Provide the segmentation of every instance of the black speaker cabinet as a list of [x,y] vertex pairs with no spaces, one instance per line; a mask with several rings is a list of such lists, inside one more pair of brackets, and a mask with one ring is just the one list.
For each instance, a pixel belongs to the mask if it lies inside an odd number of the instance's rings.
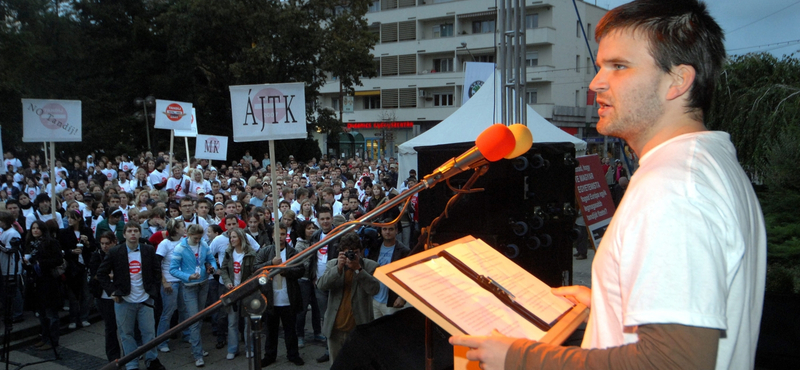
[[[461,199],[447,210],[450,217],[441,219],[432,236],[433,243],[442,244],[467,235],[481,239],[550,286],[572,285],[572,245],[577,236],[573,226],[577,213],[575,203],[575,168],[577,164],[573,143],[546,143],[533,145],[527,153],[515,159],[490,163],[488,171],[474,184],[473,189],[482,188],[480,192],[462,195]],[[455,193],[444,183],[439,183],[436,187],[419,192],[419,218],[421,227],[426,227],[443,212],[447,203]],[[418,151],[418,174],[428,174],[450,159],[456,157],[472,147],[471,143],[414,148]],[[450,186],[461,189],[475,171],[467,171],[450,179]]]

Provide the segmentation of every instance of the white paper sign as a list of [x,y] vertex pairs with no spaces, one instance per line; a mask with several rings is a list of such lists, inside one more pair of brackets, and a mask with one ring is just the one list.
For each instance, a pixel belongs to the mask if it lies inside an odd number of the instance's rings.
[[223,136],[205,135],[198,134],[196,138],[196,142],[195,157],[198,159],[220,160],[227,161],[228,137]]
[[174,130],[174,137],[197,137],[198,133],[197,128],[197,120],[196,109],[192,107],[191,112],[191,130]]
[[287,83],[285,84],[271,84],[230,86],[234,142],[244,142],[268,140],[293,139],[302,139],[307,137],[305,110],[304,83]]
[[23,113],[23,142],[82,142],[82,117],[81,101],[71,100],[64,100],[22,99]]
[[184,130],[191,130],[192,110],[192,104],[190,103],[164,100],[156,100],[156,116],[154,128],[159,129]]

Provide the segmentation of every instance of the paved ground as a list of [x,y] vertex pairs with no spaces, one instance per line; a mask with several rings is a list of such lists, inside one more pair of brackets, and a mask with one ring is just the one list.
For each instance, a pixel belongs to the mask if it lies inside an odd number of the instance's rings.
[[[30,312],[26,312],[27,317],[23,323],[14,325],[13,340],[11,344],[10,364],[9,369],[19,369],[23,366],[30,370],[88,370],[99,369],[107,364],[104,352],[103,323],[97,315],[93,316],[93,324],[88,327],[70,331],[66,329],[67,321],[63,320],[59,351],[61,356],[61,360],[51,361],[54,357],[53,351],[36,351],[31,345],[37,341],[38,321]],[[218,350],[214,348],[210,324],[204,323],[203,328],[204,347],[210,354],[205,359],[205,368],[216,369],[232,368],[243,369],[248,367],[247,359],[241,354],[233,360],[226,360],[226,348]],[[159,353],[159,358],[168,370],[183,370],[196,369],[189,344],[178,340],[170,341],[171,353]],[[319,364],[314,360],[324,353],[324,344],[311,341],[311,333],[306,332],[307,343],[305,347],[300,349],[301,356],[306,363],[302,368],[327,369],[330,363]],[[588,260],[573,260],[573,284],[590,286],[590,270],[594,252],[589,249]],[[280,339],[278,361],[266,369],[293,369],[298,367],[286,360],[284,340]],[[145,369],[142,362],[140,368]]]

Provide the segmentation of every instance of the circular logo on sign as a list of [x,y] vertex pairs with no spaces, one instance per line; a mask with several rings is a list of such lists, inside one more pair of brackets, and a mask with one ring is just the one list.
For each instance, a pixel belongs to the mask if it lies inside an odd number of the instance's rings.
[[61,128],[56,122],[61,122],[62,126],[67,122],[68,116],[67,112],[65,108],[59,104],[53,103],[48,103],[42,108],[38,111],[41,123],[49,129],[54,130]]
[[280,122],[286,116],[285,101],[284,94],[273,88],[269,88],[261,90],[254,95],[252,99],[253,108],[257,122],[267,123]]
[[169,105],[168,105],[165,112],[164,112],[168,119],[172,121],[177,121],[181,119],[182,117],[186,115],[183,110],[183,109],[179,104],[173,103]]
[[470,98],[480,89],[484,82],[479,80],[476,80],[469,86],[468,95]]
[[133,260],[135,261],[131,261],[129,265],[129,269],[130,273],[135,274],[140,273],[141,271],[141,264],[139,261]]

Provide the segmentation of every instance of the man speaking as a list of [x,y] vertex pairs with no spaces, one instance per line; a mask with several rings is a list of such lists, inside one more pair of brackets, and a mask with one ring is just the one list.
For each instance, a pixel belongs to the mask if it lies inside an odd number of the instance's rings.
[[453,336],[451,343],[470,347],[466,358],[479,361],[482,369],[555,369],[576,368],[609,369],[667,368],[678,369],[753,369],[764,293],[766,257],[766,239],[763,215],[751,185],[737,161],[736,152],[727,133],[706,131],[703,119],[709,109],[716,80],[726,57],[722,30],[698,0],[638,0],[609,11],[596,27],[598,72],[589,88],[597,92],[599,133],[625,139],[640,157],[640,169],[631,177],[629,187],[599,247],[592,268],[592,289],[581,287],[558,288],[553,291],[592,308],[581,348],[569,348],[506,337],[496,332],[488,336]]

